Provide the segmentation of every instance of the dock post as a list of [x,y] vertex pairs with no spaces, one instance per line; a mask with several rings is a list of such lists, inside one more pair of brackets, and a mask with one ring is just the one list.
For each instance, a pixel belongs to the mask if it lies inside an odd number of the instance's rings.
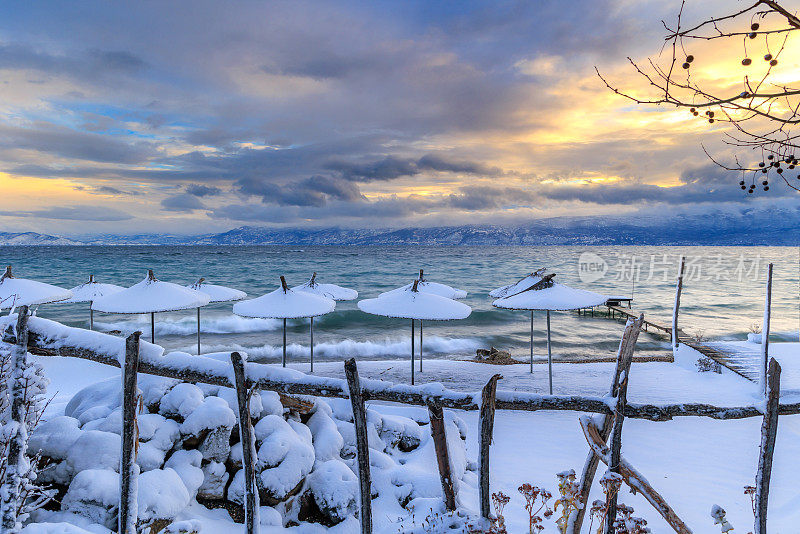
[[546,314],[547,330],[547,339],[548,361],[549,385],[549,394],[552,395],[553,393],[553,383],[552,362],[551,339],[550,314],[550,310],[547,310]]
[[769,340],[770,326],[771,304],[773,269],[773,263],[768,264],[768,270],[764,312],[761,338],[761,351],[760,374],[760,386],[763,394],[766,395],[767,391],[767,376],[769,352]]
[[671,338],[672,338],[673,351],[677,350],[678,346],[679,331],[678,326],[678,316],[680,304],[680,298],[682,290],[685,267],[685,257],[682,255],[679,269],[673,313]]

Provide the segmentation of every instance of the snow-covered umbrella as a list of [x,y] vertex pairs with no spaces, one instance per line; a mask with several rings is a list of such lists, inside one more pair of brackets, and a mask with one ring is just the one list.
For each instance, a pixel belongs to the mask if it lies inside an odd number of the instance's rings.
[[533,310],[546,310],[547,324],[547,338],[549,385],[550,394],[553,394],[550,311],[570,310],[591,307],[605,303],[608,297],[594,292],[575,288],[553,282],[554,273],[545,276],[538,282],[521,292],[494,301],[493,306],[506,309],[527,310],[531,311],[531,372],[533,372]]
[[[393,291],[385,293],[376,298],[359,301],[358,306],[362,311],[375,315],[398,318],[411,319],[411,383],[414,384],[414,361],[415,357],[414,342],[414,328],[415,320],[419,320],[421,325],[423,320],[448,320],[463,319],[469,316],[472,309],[467,305],[448,298],[430,293],[426,293],[419,290],[419,280],[415,280],[408,289],[401,291]],[[420,346],[420,365],[422,356],[422,346]]]
[[11,265],[8,265],[4,274],[0,278],[0,310],[7,308],[13,309],[17,306],[27,305],[28,306],[63,301],[72,297],[72,292],[68,290],[52,285],[28,279],[13,277]]
[[307,283],[293,287],[292,291],[302,291],[326,297],[335,301],[347,301],[357,299],[358,293],[356,290],[339,286],[335,284],[325,283],[320,284],[316,280],[317,273],[315,271]]
[[[232,288],[219,285],[209,284],[205,282],[205,278],[201,278],[187,288],[207,294],[210,298],[209,303],[230,302],[241,300],[248,296],[245,292]],[[197,353],[200,354],[201,348],[200,305],[197,308]]]
[[[285,280],[285,276],[280,276],[281,285],[277,290],[254,299],[247,300],[234,304],[233,311],[237,315],[254,318],[266,318],[283,319],[283,350],[282,365],[286,367],[286,325],[287,319],[291,319],[320,316],[332,312],[335,307],[335,301],[329,298],[307,292],[290,289]],[[311,369],[313,372],[313,347],[312,349]],[[313,346],[313,332],[311,342]]]
[[91,305],[92,310],[108,313],[123,314],[150,314],[151,322],[151,342],[155,343],[154,313],[192,309],[209,304],[210,298],[207,294],[176,284],[156,279],[152,270],[148,270],[146,278],[142,281],[121,291],[94,300]]
[[417,289],[419,292],[432,294],[451,299],[461,299],[466,298],[467,292],[450,286],[445,284],[427,281],[424,277],[424,270],[420,268],[418,279],[413,282],[392,290],[380,294],[378,297],[394,293],[399,293],[408,291],[414,283],[417,283]]
[[541,268],[536,271],[529,274],[516,282],[493,290],[489,292],[489,296],[495,298],[502,298],[516,294],[529,288],[536,283],[542,280],[543,277],[546,270],[545,268]]
[[95,282],[94,275],[90,275],[87,282],[71,289],[72,297],[62,302],[67,303],[75,303],[90,302],[90,330],[93,329],[93,311],[91,307],[92,302],[104,296],[116,293],[125,289],[124,287],[112,284]]
[[[325,297],[337,301],[347,301],[357,299],[358,293],[356,290],[329,283],[320,284],[316,280],[317,273],[315,271],[307,283],[293,287],[292,291],[301,291]],[[311,370],[313,373],[314,340],[313,339],[313,327],[314,317],[309,317],[310,325],[310,348]]]

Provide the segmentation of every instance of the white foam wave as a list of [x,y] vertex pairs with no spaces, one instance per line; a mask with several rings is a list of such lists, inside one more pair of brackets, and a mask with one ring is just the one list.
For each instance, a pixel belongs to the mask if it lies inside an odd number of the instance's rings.
[[[211,316],[207,317],[201,316],[201,333],[214,334],[246,333],[277,330],[282,327],[282,321],[275,319],[266,319],[246,318],[233,315],[225,316]],[[190,335],[196,333],[197,329],[196,318],[191,316],[178,318],[156,316],[155,329],[157,335]],[[138,330],[150,332],[150,318],[146,315],[140,315],[128,320],[109,322],[101,322],[95,321],[95,327],[103,331],[118,330],[124,332],[131,332]]]
[[[400,340],[387,339],[381,342],[371,341],[358,341],[346,339],[338,342],[314,344],[315,358],[333,359],[381,357],[393,357],[410,355],[410,339]],[[444,338],[436,336],[432,336],[424,340],[424,355],[443,354],[461,354],[472,353],[484,344],[474,338]],[[228,345],[210,345],[202,344],[202,352],[242,351],[247,353],[251,359],[271,359],[280,358],[282,354],[282,345],[266,345],[254,347],[247,347],[236,344]],[[293,343],[287,346],[287,356],[294,358],[310,358],[310,349],[308,345]],[[188,346],[181,350],[192,352],[197,349]],[[415,348],[418,354],[418,344]]]

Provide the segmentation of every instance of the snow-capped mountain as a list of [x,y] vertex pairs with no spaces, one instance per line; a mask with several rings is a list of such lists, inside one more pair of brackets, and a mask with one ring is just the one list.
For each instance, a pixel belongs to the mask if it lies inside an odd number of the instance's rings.
[[79,245],[83,243],[74,240],[62,237],[32,232],[15,233],[5,232],[0,232],[0,246],[30,246],[53,245]]

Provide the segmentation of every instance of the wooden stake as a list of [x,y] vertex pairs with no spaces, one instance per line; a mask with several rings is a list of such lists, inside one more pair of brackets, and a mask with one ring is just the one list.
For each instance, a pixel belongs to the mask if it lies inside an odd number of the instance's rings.
[[138,383],[137,378],[139,358],[139,338],[142,332],[135,332],[126,338],[125,349],[125,359],[123,369],[123,400],[122,407],[123,411],[121,453],[120,499],[118,517],[118,534],[136,534],[136,528],[138,509],[137,499],[139,467],[136,463],[136,453],[138,449],[138,433],[136,420],[138,404]]
[[494,424],[496,391],[497,381],[503,377],[496,373],[489,380],[482,390],[482,399],[480,413],[480,440],[479,463],[479,488],[480,510],[481,516],[488,519],[490,514],[490,447],[493,437],[493,428]]
[[[629,375],[633,352],[633,346],[623,353],[623,359],[619,363],[622,370],[618,377],[617,401],[611,431],[610,453],[608,467],[611,472],[619,474],[620,470],[622,431],[624,419],[624,412],[627,402],[627,389],[629,381]],[[605,530],[606,534],[614,534],[617,511],[617,493],[609,497],[606,515]],[[636,333],[633,337],[638,338],[638,332],[644,320],[642,313],[639,319],[634,322],[633,329]]]
[[258,532],[259,526],[259,497],[256,487],[255,460],[256,455],[255,448],[255,442],[249,408],[249,400],[250,396],[246,379],[243,358],[238,352],[231,352],[231,362],[233,367],[238,408],[238,415],[240,434],[240,439],[242,444],[245,493],[245,534],[254,534]]
[[[616,366],[610,389],[610,397],[617,397],[622,375],[628,375],[635,345],[641,328],[642,315],[639,321],[628,320],[618,350]],[[584,465],[580,481],[579,501],[581,505],[571,519],[571,524],[567,531],[573,534],[579,534],[586,511],[591,487],[599,462],[598,458],[591,450]],[[603,416],[599,432],[604,444],[611,433],[614,418],[613,414],[607,414]]]
[[772,291],[773,265],[771,262],[768,266],[768,273],[764,312],[761,338],[761,348],[760,383],[763,395],[767,395],[767,369],[769,354],[769,343]]
[[443,411],[441,404],[432,401],[428,406],[431,433],[435,448],[440,477],[446,509],[449,511],[455,511],[456,507],[454,484],[448,450],[446,436]]
[[366,421],[366,412],[355,358],[345,360],[345,374],[347,379],[353,413],[353,419],[356,437],[357,459],[360,484],[360,512],[361,534],[372,534],[371,489],[371,476]]
[[[634,491],[640,493],[678,534],[691,534],[691,530],[677,515],[667,502],[624,458],[620,458],[619,473],[622,477],[624,482]],[[580,421],[583,431],[593,453],[602,461],[608,465],[610,461],[610,451],[601,438],[599,430],[590,417],[582,417]]]
[[[0,492],[0,517],[2,521],[1,532],[18,532],[18,512],[21,498],[20,494],[22,482],[20,468],[26,455],[27,443],[26,433],[23,429],[26,424],[25,389],[25,380],[24,375],[27,359],[28,331],[28,306],[23,305],[19,308],[16,329],[16,344],[12,351],[12,365],[8,396],[11,403],[11,419],[9,427],[10,431],[7,464]],[[9,265],[6,277],[11,278],[11,271]],[[12,470],[10,466],[19,467]]]
[[781,367],[773,357],[769,363],[767,386],[767,403],[761,430],[761,442],[756,483],[755,506],[755,534],[766,534],[767,512],[769,489],[778,422],[778,412],[780,389],[780,381]]
[[671,336],[672,340],[673,350],[677,350],[679,339],[678,316],[680,304],[680,298],[682,290],[685,267],[685,259],[682,255],[679,269],[679,273],[676,288],[676,292],[674,304]]

